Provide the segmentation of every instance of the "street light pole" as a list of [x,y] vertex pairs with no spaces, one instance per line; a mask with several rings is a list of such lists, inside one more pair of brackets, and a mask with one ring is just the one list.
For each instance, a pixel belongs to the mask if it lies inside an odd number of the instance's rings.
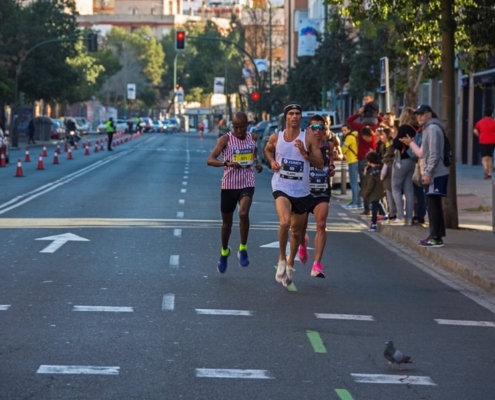
[[270,1],[271,0],[267,0],[267,2],[269,6],[269,86],[270,92],[271,94],[272,84],[272,5]]
[[177,91],[177,63],[178,55],[181,53],[177,52],[176,53],[174,60],[174,74],[173,79],[174,77],[173,86],[173,90],[174,94],[172,104],[173,102],[174,116],[176,116],[176,112],[175,109],[176,105],[175,102]]

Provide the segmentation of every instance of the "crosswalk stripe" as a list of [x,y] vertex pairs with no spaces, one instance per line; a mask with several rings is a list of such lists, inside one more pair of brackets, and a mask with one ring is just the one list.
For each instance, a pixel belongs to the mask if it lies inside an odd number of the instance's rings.
[[355,382],[360,383],[388,384],[395,384],[418,385],[436,385],[429,376],[396,375],[374,374],[359,374],[351,373],[351,375],[354,379]]
[[84,366],[72,366],[50,365],[41,365],[36,372],[39,374],[85,374],[108,375],[119,375],[120,367],[113,366],[111,367]]
[[101,306],[74,306],[72,311],[79,312],[134,312],[133,307],[121,307]]
[[489,327],[495,327],[495,322],[483,321],[477,321],[459,320],[437,319],[435,319],[436,322],[441,325],[449,325],[466,326],[470,326]]
[[196,309],[197,314],[202,315],[221,315],[242,316],[251,316],[253,315],[252,311],[244,310],[230,310],[210,309]]
[[250,379],[275,379],[271,375],[268,370],[242,369],[215,369],[198,368],[196,371],[196,376],[202,378],[227,378]]
[[315,313],[316,318],[321,319],[327,319],[346,320],[367,321],[375,321],[374,316],[362,315],[340,314],[331,314],[319,313]]

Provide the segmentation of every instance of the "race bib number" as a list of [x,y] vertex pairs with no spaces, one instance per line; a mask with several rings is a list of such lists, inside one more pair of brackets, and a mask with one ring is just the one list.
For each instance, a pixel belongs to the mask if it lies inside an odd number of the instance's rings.
[[324,190],[328,189],[329,185],[328,184],[328,169],[327,167],[323,170],[319,170],[315,169],[310,172],[310,189],[317,190]]
[[243,167],[247,167],[252,166],[254,158],[253,152],[252,149],[248,148],[249,149],[235,149],[233,152],[233,157],[232,155],[233,162],[240,164]]
[[304,162],[302,161],[286,159],[284,158],[282,161],[280,171],[280,178],[295,180],[303,180],[304,166]]

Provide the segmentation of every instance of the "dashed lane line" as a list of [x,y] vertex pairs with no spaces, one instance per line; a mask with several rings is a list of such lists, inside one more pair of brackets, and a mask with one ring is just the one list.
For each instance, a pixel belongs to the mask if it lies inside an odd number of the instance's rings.
[[185,199],[179,199],[179,203],[180,205],[184,205],[185,203]]
[[195,309],[197,314],[202,315],[212,315],[233,316],[253,316],[253,312],[252,311],[244,310],[231,310],[211,309]]
[[175,236],[173,237],[177,237],[180,238],[182,233],[182,229],[174,229],[173,235]]
[[374,316],[364,315],[340,314],[331,314],[319,313],[315,313],[316,318],[321,319],[326,319],[345,320],[366,321],[375,321]]
[[184,218],[184,213],[183,211],[179,211],[178,213],[177,211],[177,218],[182,218],[180,219]]
[[186,193],[187,191],[187,189],[181,189],[180,192],[182,193]]
[[446,325],[467,326],[488,327],[495,327],[495,322],[483,321],[479,321],[459,320],[437,319],[435,319],[436,322],[441,325]]
[[399,375],[371,374],[368,374],[350,373],[356,383],[384,384],[393,384],[416,385],[426,385],[435,386],[437,385],[430,377],[426,376]]
[[0,311],[4,311],[8,310],[11,306],[12,305],[0,305]]
[[175,306],[175,295],[173,294],[167,294],[163,296],[162,305],[162,310],[165,311],[173,311]]
[[75,306],[73,307],[73,311],[78,312],[134,312],[133,307],[123,307],[101,306],[84,306],[78,305],[80,306]]
[[268,370],[245,369],[217,369],[197,368],[196,371],[196,377],[203,378],[225,378],[248,379],[275,379]]
[[171,267],[177,269],[179,265],[179,255],[171,255],[169,261],[170,268]]
[[80,374],[89,375],[119,375],[120,367],[114,366],[106,366],[102,367],[96,366],[73,366],[51,365],[42,365],[37,369],[37,374],[75,374],[82,375]]

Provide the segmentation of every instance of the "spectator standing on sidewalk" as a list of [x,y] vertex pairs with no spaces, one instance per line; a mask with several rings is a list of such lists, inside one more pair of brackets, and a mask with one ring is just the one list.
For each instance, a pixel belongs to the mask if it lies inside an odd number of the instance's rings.
[[36,144],[36,142],[34,140],[35,128],[33,119],[32,118],[29,122],[27,129],[28,137],[28,144]]
[[365,172],[365,178],[362,185],[360,194],[362,197],[370,202],[372,211],[371,220],[369,231],[376,231],[376,226],[380,202],[383,196],[383,184],[380,176],[382,167],[379,154],[373,151],[367,153],[366,158],[367,166]]
[[495,119],[492,118],[493,110],[492,108],[486,108],[485,110],[484,117],[476,123],[473,133],[479,137],[480,149],[484,171],[484,179],[490,179],[493,168],[493,155],[495,148]]
[[422,132],[423,138],[421,146],[421,151],[424,161],[424,167],[422,173],[422,179],[423,183],[426,187],[427,205],[427,209],[430,227],[430,236],[420,241],[420,245],[427,247],[443,247],[443,238],[446,234],[445,224],[442,203],[442,197],[447,196],[447,189],[449,174],[449,169],[445,165],[443,158],[445,142],[445,129],[438,118],[433,117],[434,114],[432,108],[428,105],[420,105],[415,112],[419,124],[422,128]]
[[410,156],[405,145],[399,140],[407,136],[414,137],[417,129],[417,122],[414,109],[405,106],[400,117],[399,128],[397,135],[394,139],[395,158],[392,173],[392,192],[397,210],[397,218],[390,224],[397,225],[412,225],[412,220],[414,208],[414,192],[412,179],[415,167],[415,162]]
[[[379,124],[384,120],[378,115],[378,123],[373,125],[366,125],[355,121],[364,113],[364,107],[361,107],[357,113],[347,118],[346,123],[354,130],[358,132],[358,168],[361,185],[364,179],[364,172],[366,165],[366,160],[365,158],[367,153],[376,149],[376,143],[374,135],[374,131],[379,127]],[[370,204],[367,200],[364,200],[364,211],[360,214],[368,216],[371,215]]]
[[344,124],[341,129],[344,139],[342,147],[342,151],[348,166],[350,184],[352,195],[351,202],[347,205],[343,207],[346,209],[358,209],[363,207],[361,199],[359,195],[359,180],[358,157],[358,132],[352,131],[349,124]]
[[392,129],[387,127],[385,128],[377,128],[381,135],[381,139],[384,144],[383,151],[381,155],[383,164],[380,177],[383,182],[387,203],[388,223],[395,220],[397,212],[394,199],[392,193],[392,171],[394,158],[393,135]]

